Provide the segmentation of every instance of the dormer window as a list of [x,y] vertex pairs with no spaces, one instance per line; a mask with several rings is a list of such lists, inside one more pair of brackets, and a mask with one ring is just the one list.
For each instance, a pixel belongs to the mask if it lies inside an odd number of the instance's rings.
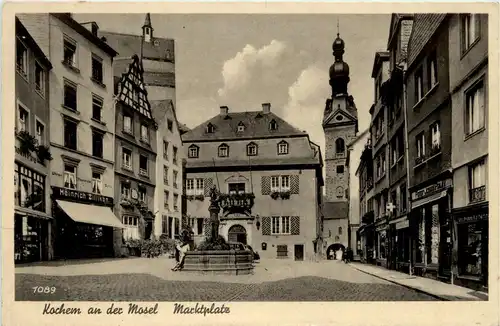
[[209,123],[206,128],[206,132],[209,133],[214,133],[215,129],[215,127],[210,123]]
[[286,141],[282,141],[278,143],[278,155],[284,155],[288,154],[289,150],[289,145]]
[[195,145],[190,145],[188,149],[188,157],[191,158],[198,158],[199,156],[199,147]]
[[245,125],[241,122],[239,122],[238,127],[238,132],[243,132],[245,129]]
[[218,149],[218,156],[221,157],[228,157],[229,155],[229,146],[226,144],[221,144]]
[[247,156],[256,156],[258,151],[258,148],[256,144],[252,142],[247,145]]
[[274,119],[270,122],[269,126],[269,128],[272,132],[273,131],[277,130],[278,126],[276,121]]

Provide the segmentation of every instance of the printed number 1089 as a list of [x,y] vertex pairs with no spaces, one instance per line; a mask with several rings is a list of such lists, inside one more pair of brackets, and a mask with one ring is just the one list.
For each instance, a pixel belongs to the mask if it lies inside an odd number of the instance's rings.
[[37,293],[54,294],[56,291],[56,287],[52,287],[46,286],[44,287],[40,286],[39,286],[32,287],[32,288],[35,294]]

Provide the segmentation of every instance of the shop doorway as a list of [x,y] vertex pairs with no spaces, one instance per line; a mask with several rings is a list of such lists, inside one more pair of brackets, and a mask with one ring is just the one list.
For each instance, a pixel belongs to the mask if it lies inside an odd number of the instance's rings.
[[296,244],[294,247],[294,255],[295,261],[303,261],[304,259],[304,245],[300,244]]
[[239,242],[245,244],[247,244],[247,235],[246,230],[243,226],[239,225],[234,225],[229,228],[228,233],[228,241],[231,242]]

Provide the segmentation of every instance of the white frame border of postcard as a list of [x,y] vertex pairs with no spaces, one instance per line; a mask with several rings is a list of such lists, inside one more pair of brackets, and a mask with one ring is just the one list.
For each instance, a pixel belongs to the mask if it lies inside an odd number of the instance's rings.
[[7,325],[205,325],[499,325],[498,203],[499,129],[498,109],[499,101],[499,3],[243,2],[239,3],[167,2],[80,3],[12,2],[3,6],[2,79],[2,322]]

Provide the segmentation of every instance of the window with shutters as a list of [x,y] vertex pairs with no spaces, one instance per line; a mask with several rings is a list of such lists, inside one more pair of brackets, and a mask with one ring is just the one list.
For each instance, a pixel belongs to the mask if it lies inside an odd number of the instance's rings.
[[286,175],[282,176],[272,176],[271,179],[271,192],[285,192],[290,191],[290,176]]
[[287,235],[291,234],[290,229],[290,217],[288,216],[273,216],[272,219],[271,235]]
[[277,257],[287,257],[288,255],[288,250],[287,245],[277,245]]
[[204,193],[204,179],[202,178],[196,178],[196,182],[195,195],[203,195]]

